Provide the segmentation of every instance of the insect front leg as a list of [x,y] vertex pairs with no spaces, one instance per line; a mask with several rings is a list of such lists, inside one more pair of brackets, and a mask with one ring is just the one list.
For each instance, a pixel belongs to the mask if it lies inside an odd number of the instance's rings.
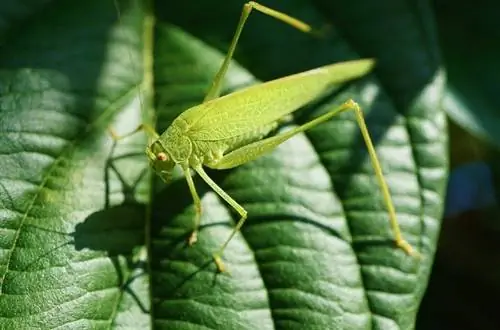
[[241,217],[237,224],[225,242],[221,246],[218,251],[213,254],[214,262],[215,262],[219,272],[225,272],[225,267],[222,261],[222,256],[223,252],[231,240],[234,236],[240,229],[246,220],[247,218],[247,211],[239,204],[232,198],[221,188],[209,177],[201,166],[194,167],[194,169],[210,187],[230,205],[236,210]]
[[202,211],[200,198],[197,192],[192,178],[189,169],[186,165],[183,170],[189,189],[193,199],[195,208],[195,218],[194,223],[193,230],[188,239],[188,244],[193,245],[197,240],[197,236],[199,228],[201,221],[201,213]]
[[304,32],[309,32],[312,30],[310,26],[305,23],[286,14],[252,1],[250,1],[244,5],[239,22],[225,58],[211,85],[207,94],[205,97],[204,102],[206,102],[219,97],[223,81],[232,58],[245,23],[251,12],[254,9],[262,13],[288,24],[297,29]]

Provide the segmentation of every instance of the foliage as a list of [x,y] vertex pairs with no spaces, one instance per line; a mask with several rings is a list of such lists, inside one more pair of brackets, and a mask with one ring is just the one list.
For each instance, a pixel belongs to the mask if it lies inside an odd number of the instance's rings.
[[[142,122],[155,122],[160,133],[182,111],[200,102],[225,52],[237,22],[243,1],[221,3],[212,1],[156,2],[154,10],[157,20],[153,50],[143,39],[143,28],[148,6],[138,1],[93,0],[72,2],[34,0],[24,3],[11,0],[0,3],[1,22],[0,83],[0,165],[3,170],[0,182],[0,329],[64,328],[269,329],[413,329],[435,252],[447,176],[446,123],[441,103],[445,87],[445,71],[440,56],[434,17],[429,3],[393,1],[265,1],[267,5],[291,14],[324,30],[324,36],[305,35],[258,13],[250,17],[225,85],[225,92],[333,62],[371,56],[378,60],[376,72],[354,83],[339,87],[301,112],[287,126],[303,123],[351,97],[363,107],[405,236],[423,256],[423,260],[412,259],[393,246],[386,211],[365,148],[352,114],[345,114],[283,144],[271,154],[233,170],[208,173],[250,212],[248,221],[226,250],[224,259],[231,274],[216,274],[210,256],[230,233],[237,215],[196,177],[203,202],[203,225],[197,245],[187,248],[184,239],[191,229],[194,211],[185,180],[178,178],[166,186],[148,174],[144,151],[146,136],[137,135],[114,145],[108,127],[125,134]],[[144,93],[154,95],[154,107],[148,107]],[[153,69],[143,65],[152,53]],[[153,89],[146,81],[154,76]]]

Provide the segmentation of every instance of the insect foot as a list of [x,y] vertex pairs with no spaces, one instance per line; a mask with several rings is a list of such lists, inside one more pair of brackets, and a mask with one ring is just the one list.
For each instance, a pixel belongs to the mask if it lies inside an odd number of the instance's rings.
[[196,230],[194,230],[190,235],[188,238],[188,245],[191,246],[195,244],[197,242],[198,238],[198,231]]
[[198,231],[201,221],[201,212],[202,214],[201,204],[198,197],[195,200],[195,210],[194,225],[193,229],[194,228],[192,232],[188,238],[188,245],[190,246],[194,245],[197,242],[198,238]]
[[227,272],[226,268],[220,256],[216,253],[217,254],[213,254],[213,259],[216,265],[218,272],[221,273]]
[[407,241],[403,239],[398,239],[400,240],[396,240],[396,245],[409,255],[417,258],[420,259],[422,258],[421,254],[414,250],[412,246]]

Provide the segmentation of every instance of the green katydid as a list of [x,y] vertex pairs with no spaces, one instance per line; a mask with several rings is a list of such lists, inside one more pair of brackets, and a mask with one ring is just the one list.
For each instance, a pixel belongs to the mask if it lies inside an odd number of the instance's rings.
[[196,242],[202,211],[200,198],[196,190],[190,171],[192,169],[223,199],[241,216],[230,236],[212,256],[219,272],[226,271],[221,258],[224,250],[233,237],[241,228],[247,217],[247,211],[211,179],[202,167],[204,166],[214,169],[229,169],[248,162],[270,151],[293,136],[328,120],[338,114],[349,110],[353,110],[368,151],[386,206],[396,245],[410,255],[418,256],[409,243],[403,238],[396,217],[394,206],[360,108],[355,101],[349,100],[340,106],[300,126],[277,135],[265,138],[277,125],[279,120],[305,105],[325,92],[333,85],[360,77],[368,73],[375,63],[372,59],[355,60],[328,65],[271,81],[251,86],[221,97],[220,92],[223,81],[245,23],[252,10],[256,10],[290,25],[304,32],[312,32],[310,26],[281,12],[251,1],[245,4],[228,52],[208,91],[203,102],[181,113],[161,136],[152,127],[143,124],[131,133],[119,137],[112,132],[114,139],[120,139],[144,129],[153,140],[145,149],[151,166],[166,183],[170,180],[175,166],[179,165],[183,170],[194,204],[196,212],[193,231],[188,240],[190,246]]

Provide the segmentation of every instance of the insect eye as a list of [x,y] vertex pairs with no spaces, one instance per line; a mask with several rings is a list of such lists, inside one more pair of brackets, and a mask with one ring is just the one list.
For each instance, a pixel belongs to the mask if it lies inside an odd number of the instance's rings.
[[168,158],[169,157],[165,154],[167,153],[161,152],[159,152],[156,156],[157,160],[160,161],[166,161]]

